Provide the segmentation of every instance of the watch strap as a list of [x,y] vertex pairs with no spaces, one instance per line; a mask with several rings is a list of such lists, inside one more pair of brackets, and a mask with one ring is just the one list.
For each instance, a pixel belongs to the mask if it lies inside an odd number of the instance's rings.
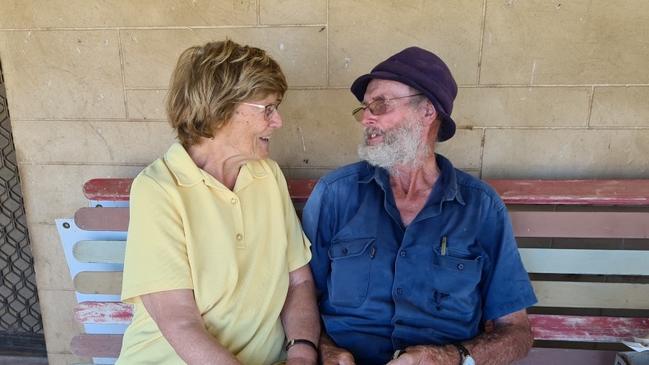
[[305,339],[292,339],[286,342],[285,349],[287,351],[292,347],[295,345],[301,344],[306,345],[312,348],[316,351],[316,354],[318,352],[318,348],[316,344],[313,342],[309,340]]
[[460,343],[455,343],[453,344],[456,348],[460,356],[460,365],[462,365],[464,362],[465,358],[469,357],[470,355],[470,353],[466,347],[465,347]]

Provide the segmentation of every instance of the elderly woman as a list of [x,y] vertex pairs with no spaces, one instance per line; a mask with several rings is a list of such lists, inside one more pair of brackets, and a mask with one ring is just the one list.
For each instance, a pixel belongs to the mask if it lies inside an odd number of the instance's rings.
[[225,40],[187,49],[182,53],[172,77],[167,104],[168,115],[179,140],[165,154],[142,171],[134,181],[131,192],[130,217],[122,293],[122,300],[134,304],[134,319],[126,331],[118,364],[266,364],[285,360],[289,364],[314,364],[317,356],[316,346],[320,329],[311,274],[308,264],[310,257],[309,243],[302,231],[289,196],[284,176],[276,163],[268,158],[271,134],[283,124],[278,108],[287,87],[285,78],[278,64],[262,50]]

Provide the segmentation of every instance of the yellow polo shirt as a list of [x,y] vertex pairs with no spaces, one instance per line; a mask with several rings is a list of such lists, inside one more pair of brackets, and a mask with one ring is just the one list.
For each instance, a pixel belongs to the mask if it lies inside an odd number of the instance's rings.
[[134,181],[131,189],[130,217],[123,277],[122,300],[134,304],[134,318],[126,331],[118,364],[179,364],[183,363],[161,333],[141,302],[139,295],[176,289],[193,289],[197,305],[209,332],[244,364],[270,364],[283,358],[282,346],[285,337],[279,316],[287,295],[290,272],[308,264],[311,257],[309,241],[303,233],[288,192],[285,179],[276,162],[269,160],[252,161],[241,167],[233,192],[196,166],[184,148],[176,142],[165,154],[142,171]]

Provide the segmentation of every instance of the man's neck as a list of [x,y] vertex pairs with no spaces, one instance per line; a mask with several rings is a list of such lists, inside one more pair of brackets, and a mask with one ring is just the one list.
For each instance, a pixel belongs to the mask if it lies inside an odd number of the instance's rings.
[[429,157],[425,158],[419,166],[397,166],[390,171],[390,183],[396,205],[401,217],[403,223],[406,227],[413,221],[425,205],[435,183],[440,174],[439,170],[437,166],[434,154]]
[[408,196],[423,191],[430,191],[437,180],[440,174],[434,154],[431,154],[427,157],[423,158],[420,163],[414,164],[398,165],[390,169],[390,183],[394,193],[398,195]]

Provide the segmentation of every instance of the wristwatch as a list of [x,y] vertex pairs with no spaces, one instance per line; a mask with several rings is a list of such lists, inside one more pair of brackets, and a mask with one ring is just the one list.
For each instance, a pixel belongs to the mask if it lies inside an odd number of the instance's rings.
[[476,365],[475,361],[468,350],[463,345],[459,343],[456,343],[452,345],[454,345],[458,351],[460,356],[460,365]]

